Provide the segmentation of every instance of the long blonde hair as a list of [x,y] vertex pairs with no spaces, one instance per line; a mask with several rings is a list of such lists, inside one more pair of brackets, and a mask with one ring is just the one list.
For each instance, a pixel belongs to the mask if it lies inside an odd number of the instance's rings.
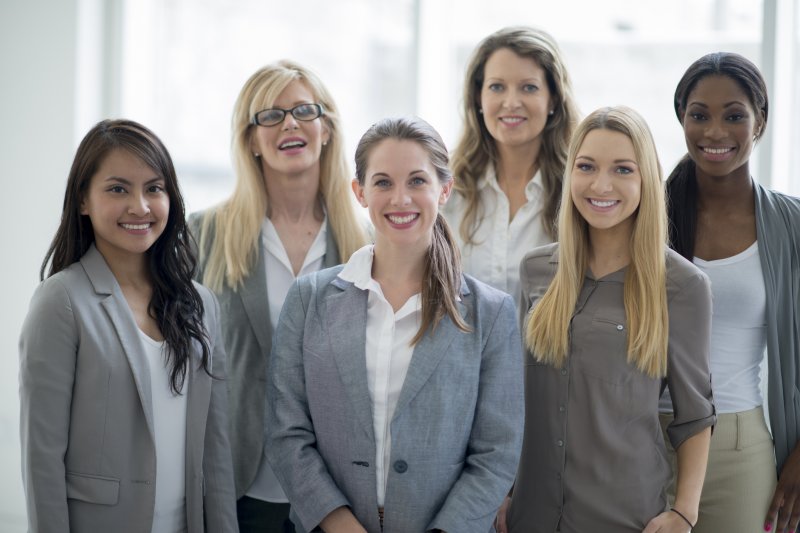
[[600,109],[587,116],[577,128],[569,148],[559,219],[559,260],[556,274],[548,289],[529,317],[526,326],[526,344],[537,360],[559,367],[563,366],[568,352],[568,330],[587,267],[589,246],[588,225],[575,206],[570,191],[571,176],[577,154],[588,132],[598,128],[619,132],[631,139],[642,179],[640,204],[634,216],[630,247],[631,262],[627,269],[624,284],[624,304],[628,327],[627,358],[642,372],[654,378],[665,376],[667,368],[668,318],[666,288],[666,259],[667,227],[662,172],[653,138],[644,119],[632,109],[622,106]]
[[[344,145],[337,107],[332,97],[320,80],[313,72],[294,62],[283,60],[258,69],[247,81],[241,90],[235,104],[232,120],[232,157],[236,173],[236,185],[231,197],[213,209],[211,215],[205,218],[200,234],[200,251],[209,250],[207,258],[200,256],[206,264],[203,279],[205,285],[218,293],[225,284],[236,291],[254,265],[257,254],[262,221],[267,212],[269,200],[259,159],[253,155],[250,144],[255,126],[250,121],[256,112],[273,106],[275,100],[292,81],[299,80],[303,81],[324,110],[323,120],[330,132],[330,137],[320,156],[320,193],[337,244],[340,260],[346,262],[351,254],[367,242],[366,232],[358,219],[350,186],[350,172],[344,153]],[[208,239],[213,241],[208,249]]]
[[459,229],[462,240],[467,243],[476,244],[473,239],[481,218],[478,185],[489,164],[496,164],[498,157],[495,141],[489,132],[479,112],[481,91],[483,86],[485,65],[489,57],[497,50],[507,48],[519,56],[532,59],[544,69],[553,105],[553,114],[549,116],[543,132],[538,162],[543,182],[544,196],[544,226],[551,238],[556,239],[556,221],[561,192],[561,184],[570,137],[578,118],[578,112],[572,92],[571,82],[556,41],[547,33],[541,30],[523,26],[503,28],[485,38],[474,51],[466,71],[463,92],[463,131],[452,156],[452,166],[456,181],[454,185],[456,192],[464,196],[467,207]]

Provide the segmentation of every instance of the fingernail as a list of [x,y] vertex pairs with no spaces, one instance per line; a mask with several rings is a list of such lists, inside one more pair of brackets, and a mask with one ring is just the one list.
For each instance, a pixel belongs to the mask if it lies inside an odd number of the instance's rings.
[[768,522],[764,524],[764,531],[768,531],[767,532],[771,531],[772,527],[772,523],[770,522]]

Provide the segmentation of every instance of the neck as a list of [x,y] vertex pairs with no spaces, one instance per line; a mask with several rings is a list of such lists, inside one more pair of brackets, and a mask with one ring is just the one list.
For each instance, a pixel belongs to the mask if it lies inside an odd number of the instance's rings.
[[632,234],[632,224],[627,221],[617,225],[613,228],[601,230],[589,227],[589,243],[590,247],[588,260],[591,271],[598,278],[619,270],[629,264],[631,260],[630,249],[630,242]]
[[145,253],[139,254],[126,254],[112,251],[108,249],[101,243],[96,243],[97,248],[105,260],[116,280],[121,287],[143,287],[148,288],[152,286],[151,278],[147,261],[147,256]]
[[534,142],[520,146],[512,147],[501,145],[497,145],[498,155],[498,159],[495,165],[495,169],[498,183],[526,182],[530,181],[539,168],[538,161],[541,143],[538,137]]
[[425,265],[425,256],[427,252],[427,246],[419,249],[412,249],[408,247],[399,247],[383,242],[377,237],[373,252],[372,277],[382,285],[386,283],[393,285],[421,286]]
[[698,205],[700,209],[712,209],[723,208],[727,210],[734,209],[738,210],[740,205],[748,205],[752,208],[754,193],[754,187],[749,171],[749,165],[745,164],[727,176],[711,176],[704,173],[697,167],[696,171],[698,194]]
[[314,218],[317,222],[324,220],[324,213],[319,195],[319,176],[318,168],[316,172],[306,172],[297,176],[291,176],[279,174],[271,174],[269,178],[265,178],[265,183],[269,200],[267,216],[272,220],[285,220],[292,223],[297,223]]

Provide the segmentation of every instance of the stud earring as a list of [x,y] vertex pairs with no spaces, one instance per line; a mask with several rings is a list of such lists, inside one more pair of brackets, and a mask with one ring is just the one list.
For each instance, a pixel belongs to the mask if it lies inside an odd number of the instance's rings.
[[551,116],[554,114],[554,110],[552,108],[550,111],[549,109],[548,115]]
[[327,146],[328,142],[329,141],[323,141],[322,144],[322,146]]
[[482,108],[479,108],[478,111],[478,113],[482,115],[483,113],[483,112]]
[[253,151],[253,155],[255,158],[259,158],[261,155],[260,153],[254,152]]

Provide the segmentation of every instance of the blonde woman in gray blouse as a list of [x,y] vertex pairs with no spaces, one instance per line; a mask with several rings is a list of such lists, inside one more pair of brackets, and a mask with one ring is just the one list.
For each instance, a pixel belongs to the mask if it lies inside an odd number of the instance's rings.
[[[524,306],[532,311],[523,322],[528,353],[525,361],[526,417],[522,455],[512,496],[497,517],[498,532],[603,532],[660,533],[689,531],[696,520],[708,452],[711,427],[715,422],[709,375],[710,289],[707,277],[687,261],[666,247],[666,219],[660,168],[652,137],[644,120],[628,107],[598,109],[579,125],[570,147],[559,224],[560,243],[539,248],[527,255],[520,266]],[[677,451],[679,464],[677,500],[670,509],[663,491],[671,474],[658,417],[658,398],[667,382],[672,392],[676,416],[667,433]]]

